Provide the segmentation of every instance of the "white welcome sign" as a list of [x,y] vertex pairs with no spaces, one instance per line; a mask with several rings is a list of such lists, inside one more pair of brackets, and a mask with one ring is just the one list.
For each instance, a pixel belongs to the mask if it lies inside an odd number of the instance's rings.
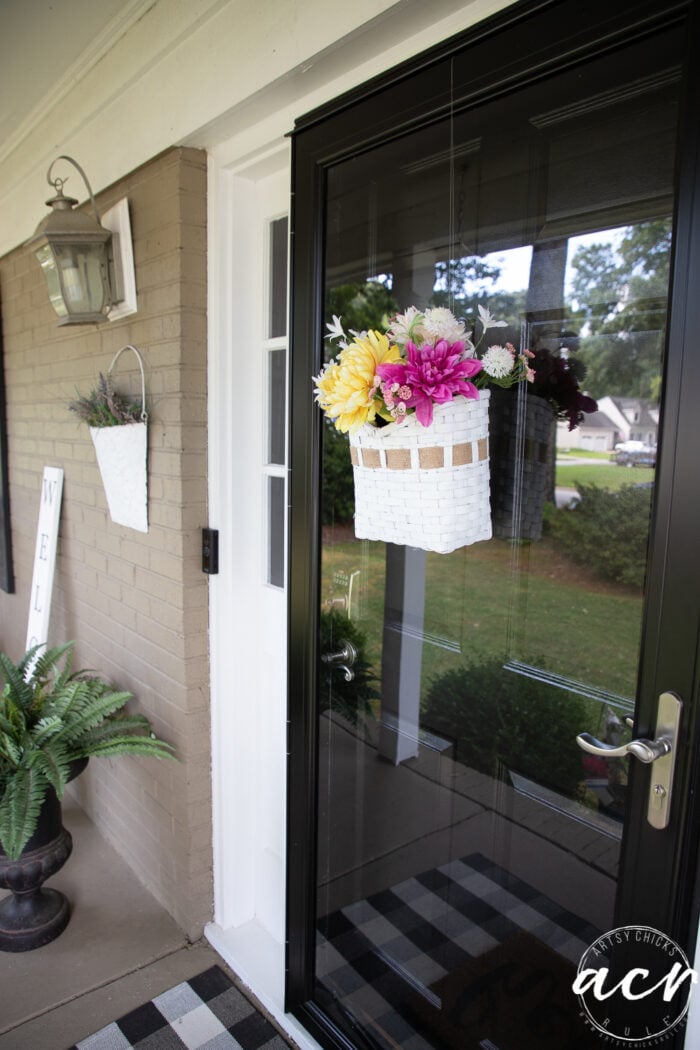
[[39,515],[30,600],[26,645],[27,649],[37,645],[43,645],[47,642],[55,564],[64,472],[62,468],[44,467]]

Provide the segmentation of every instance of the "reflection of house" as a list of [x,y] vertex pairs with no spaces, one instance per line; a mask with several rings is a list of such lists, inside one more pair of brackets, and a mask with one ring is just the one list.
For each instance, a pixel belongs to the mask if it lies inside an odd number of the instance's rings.
[[598,411],[585,416],[583,423],[572,431],[568,430],[568,424],[564,422],[558,424],[557,435],[557,444],[559,448],[579,448],[600,451],[612,451],[617,443],[635,439],[651,447],[655,447],[657,443],[658,423],[658,408],[655,402],[634,398],[611,397],[605,396],[598,400]]

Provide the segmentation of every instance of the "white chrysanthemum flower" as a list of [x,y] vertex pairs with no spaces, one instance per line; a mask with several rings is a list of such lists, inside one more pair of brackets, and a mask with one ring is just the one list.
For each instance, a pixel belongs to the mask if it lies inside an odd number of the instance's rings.
[[451,343],[465,339],[465,327],[463,322],[457,320],[451,311],[444,307],[437,307],[426,310],[423,326],[429,337],[439,339],[444,339]]
[[485,352],[482,359],[482,367],[484,372],[491,377],[495,379],[502,379],[508,376],[512,371],[515,363],[515,359],[513,353],[505,347],[498,345],[492,345]]
[[419,342],[424,335],[422,324],[424,315],[414,306],[410,306],[403,314],[397,314],[392,320],[386,334],[391,343],[404,346],[409,339],[414,342]]

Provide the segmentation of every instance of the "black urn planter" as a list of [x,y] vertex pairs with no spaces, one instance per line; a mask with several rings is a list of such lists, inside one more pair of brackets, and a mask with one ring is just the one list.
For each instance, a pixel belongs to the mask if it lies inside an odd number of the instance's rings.
[[67,898],[59,891],[43,888],[43,883],[63,866],[73,850],[71,834],[63,828],[61,804],[51,787],[47,792],[40,813],[36,831],[17,860],[10,860],[0,848],[0,887],[11,890],[11,894],[0,903],[0,950],[12,952],[30,951],[49,943],[61,934],[68,923],[70,910]]
[[[48,788],[40,812],[36,829],[17,860],[10,860],[0,847],[0,888],[9,889],[12,894],[0,902],[0,950],[11,952],[29,951],[50,943],[62,933],[69,921],[70,907],[67,898],[59,891],[43,888],[43,883],[62,868],[72,851],[72,837],[62,824],[61,803],[53,788]],[[73,764],[70,779],[74,779],[87,765],[87,759],[80,759]]]

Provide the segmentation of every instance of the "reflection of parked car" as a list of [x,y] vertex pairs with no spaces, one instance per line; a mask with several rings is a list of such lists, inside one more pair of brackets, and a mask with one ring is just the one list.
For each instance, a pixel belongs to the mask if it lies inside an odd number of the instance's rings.
[[623,465],[629,467],[639,466],[650,467],[654,467],[656,459],[656,450],[649,446],[638,440],[628,440],[628,441],[620,443],[615,446],[615,462],[619,465]]
[[645,445],[643,441],[630,439],[624,442],[618,443],[615,446],[615,451],[631,452],[638,451],[646,451],[650,446]]
[[640,449],[627,449],[621,448],[616,452],[615,459],[615,464],[631,467],[637,466],[648,467],[655,467],[656,461],[656,450],[648,447],[643,447]]

